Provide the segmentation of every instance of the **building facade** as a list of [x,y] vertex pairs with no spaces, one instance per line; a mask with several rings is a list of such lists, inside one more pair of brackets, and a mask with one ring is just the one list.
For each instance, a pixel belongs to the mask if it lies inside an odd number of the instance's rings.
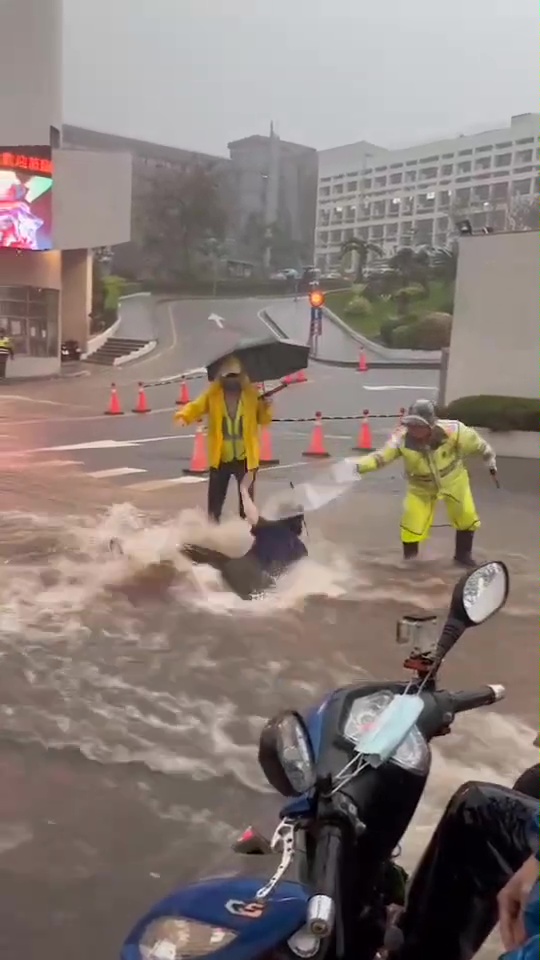
[[259,260],[262,252],[267,270],[272,266],[276,269],[312,264],[317,190],[318,157],[315,149],[279,139],[271,126],[270,136],[254,135],[228,144],[231,160],[235,202],[233,233],[237,244],[237,255]]
[[[39,376],[56,372],[60,366],[60,349],[63,339],[77,339],[84,350],[89,332],[92,289],[92,248],[129,241],[131,196],[131,159],[128,154],[108,155],[62,148],[62,0],[2,0],[0,7],[0,34],[4,43],[0,66],[0,327],[12,337],[15,349],[15,361],[8,365],[8,376]],[[20,65],[24,51],[24,70]]]
[[319,155],[316,238],[316,265],[324,271],[340,266],[340,244],[354,237],[367,240],[381,247],[388,256],[401,246],[445,247],[455,235],[455,220],[470,219],[473,230],[489,227],[495,232],[511,229],[515,209],[538,195],[540,162],[539,114],[525,114],[512,117],[508,127],[392,151],[364,141],[323,151]]
[[64,124],[63,129],[63,144],[81,152],[89,150],[118,154],[127,154],[131,157],[132,177],[131,241],[116,249],[114,253],[114,270],[141,278],[149,274],[145,253],[145,234],[144,213],[146,197],[173,171],[182,172],[196,164],[217,171],[221,192],[221,199],[228,218],[232,219],[233,207],[231,165],[228,158],[153,143]]

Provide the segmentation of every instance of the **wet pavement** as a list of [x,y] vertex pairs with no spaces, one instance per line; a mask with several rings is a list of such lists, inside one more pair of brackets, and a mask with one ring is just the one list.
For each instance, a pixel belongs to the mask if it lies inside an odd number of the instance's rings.
[[[250,539],[239,521],[230,521],[216,535],[185,509],[204,505],[205,484],[165,487],[152,491],[88,476],[88,469],[128,462],[157,475],[158,466],[188,441],[165,441],[106,451],[50,451],[15,457],[13,451],[110,438],[147,438],[170,432],[170,411],[141,418],[60,420],[55,410],[39,423],[0,421],[2,440],[0,567],[0,710],[3,735],[0,744],[0,952],[44,960],[114,958],[131,923],[152,902],[188,877],[246,868],[228,851],[231,840],[249,821],[271,830],[277,806],[256,765],[256,742],[261,723],[278,708],[306,706],[334,686],[362,676],[401,677],[402,651],[393,644],[396,618],[405,613],[444,611],[457,575],[449,561],[453,541],[443,513],[417,567],[404,568],[399,558],[398,527],[402,480],[396,470],[367,479],[346,496],[309,519],[309,561],[270,598],[247,606],[221,590],[215,578],[201,570],[193,576],[181,564],[172,583],[148,573],[149,564],[176,557],[176,545],[197,530],[238,552]],[[507,684],[508,698],[497,708],[458,718],[453,735],[437,746],[429,792],[404,845],[405,862],[413,862],[454,787],[472,776],[510,783],[536,757],[537,691],[537,463],[501,462],[503,490],[494,490],[481,468],[473,475],[483,526],[478,538],[478,559],[501,558],[509,563],[513,587],[506,612],[464,637],[445,666],[444,680],[457,688],[498,681]],[[342,410],[366,389],[351,372],[316,370],[310,383],[286,391],[285,412],[308,410],[323,399],[331,409]],[[292,467],[304,437],[280,438],[280,426],[274,436],[286,471],[261,476],[260,501],[286,480],[320,468]],[[113,535],[126,545],[127,559],[112,556],[107,545]],[[184,356],[196,365],[197,343],[183,332]],[[328,441],[339,456],[349,445],[349,436]],[[183,305],[177,333],[191,328]],[[65,467],[40,467],[44,460],[61,460]],[[172,350],[161,368],[173,367]]]

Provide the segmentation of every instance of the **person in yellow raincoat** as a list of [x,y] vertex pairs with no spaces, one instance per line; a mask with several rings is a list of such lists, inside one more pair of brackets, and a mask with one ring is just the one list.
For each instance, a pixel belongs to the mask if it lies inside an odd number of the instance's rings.
[[474,566],[472,551],[474,535],[480,524],[473,497],[468,473],[463,462],[463,458],[476,454],[482,456],[493,475],[496,475],[496,457],[490,445],[472,428],[459,421],[437,419],[435,405],[429,400],[417,400],[411,407],[398,429],[383,447],[357,461],[357,470],[361,474],[377,470],[401,458],[403,462],[408,485],[403,507],[401,523],[401,537],[405,559],[417,557],[419,544],[429,537],[438,500],[444,500],[450,521],[455,529],[455,563],[464,566]]
[[[241,518],[246,517],[239,487],[247,471],[255,473],[259,466],[260,455],[259,444],[259,427],[272,422],[272,408],[269,402],[259,397],[258,391],[245,374],[238,359],[230,356],[223,363],[217,377],[202,395],[179,410],[175,415],[175,421],[185,426],[206,417],[208,422],[208,452],[210,472],[208,490],[208,516],[219,523],[231,476],[237,480],[239,494],[239,511]],[[248,492],[253,500],[255,479]]]

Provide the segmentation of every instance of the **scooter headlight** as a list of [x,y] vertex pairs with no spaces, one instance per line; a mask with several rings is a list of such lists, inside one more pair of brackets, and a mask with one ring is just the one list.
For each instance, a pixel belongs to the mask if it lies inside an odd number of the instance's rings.
[[287,711],[276,716],[266,724],[261,733],[259,748],[259,763],[270,785],[285,797],[301,796],[314,786],[316,778],[315,762],[309,734],[304,722],[299,714]]
[[[358,743],[365,732],[392,701],[395,695],[390,691],[384,690],[373,694],[358,697],[353,703],[345,720],[343,731],[345,738],[354,745]],[[418,727],[414,727],[392,756],[390,763],[396,764],[407,770],[416,770],[420,772],[429,768],[430,758],[430,750],[423,736]]]
[[237,937],[234,931],[182,918],[172,917],[162,917],[151,922],[144,932],[139,944],[140,953],[142,960],[194,960],[205,957],[230,944]]

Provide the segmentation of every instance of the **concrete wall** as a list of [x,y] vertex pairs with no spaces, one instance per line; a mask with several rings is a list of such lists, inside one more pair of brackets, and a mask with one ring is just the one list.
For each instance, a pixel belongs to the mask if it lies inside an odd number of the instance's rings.
[[460,245],[453,326],[446,387],[446,403],[463,396],[487,394],[537,398],[539,393],[538,353],[539,345],[538,305],[539,301],[539,274],[538,263],[539,235],[537,231],[462,237]]
[[54,150],[55,180],[53,191],[53,236],[55,246],[65,250],[109,246],[129,241],[131,236],[131,213],[132,161],[130,155],[121,153],[111,154],[78,150]]
[[42,252],[34,252],[26,251],[19,253],[12,250],[0,249],[0,285],[25,285],[60,290],[61,286],[61,255],[58,251]]
[[62,0],[0,0],[0,38],[1,42],[0,75],[0,142],[5,145],[49,144],[51,124],[61,131],[62,108]]
[[62,275],[61,304],[62,340],[74,339],[78,341],[84,353],[87,345],[89,333],[89,316],[92,305],[92,258],[87,250],[68,250],[62,254]]

